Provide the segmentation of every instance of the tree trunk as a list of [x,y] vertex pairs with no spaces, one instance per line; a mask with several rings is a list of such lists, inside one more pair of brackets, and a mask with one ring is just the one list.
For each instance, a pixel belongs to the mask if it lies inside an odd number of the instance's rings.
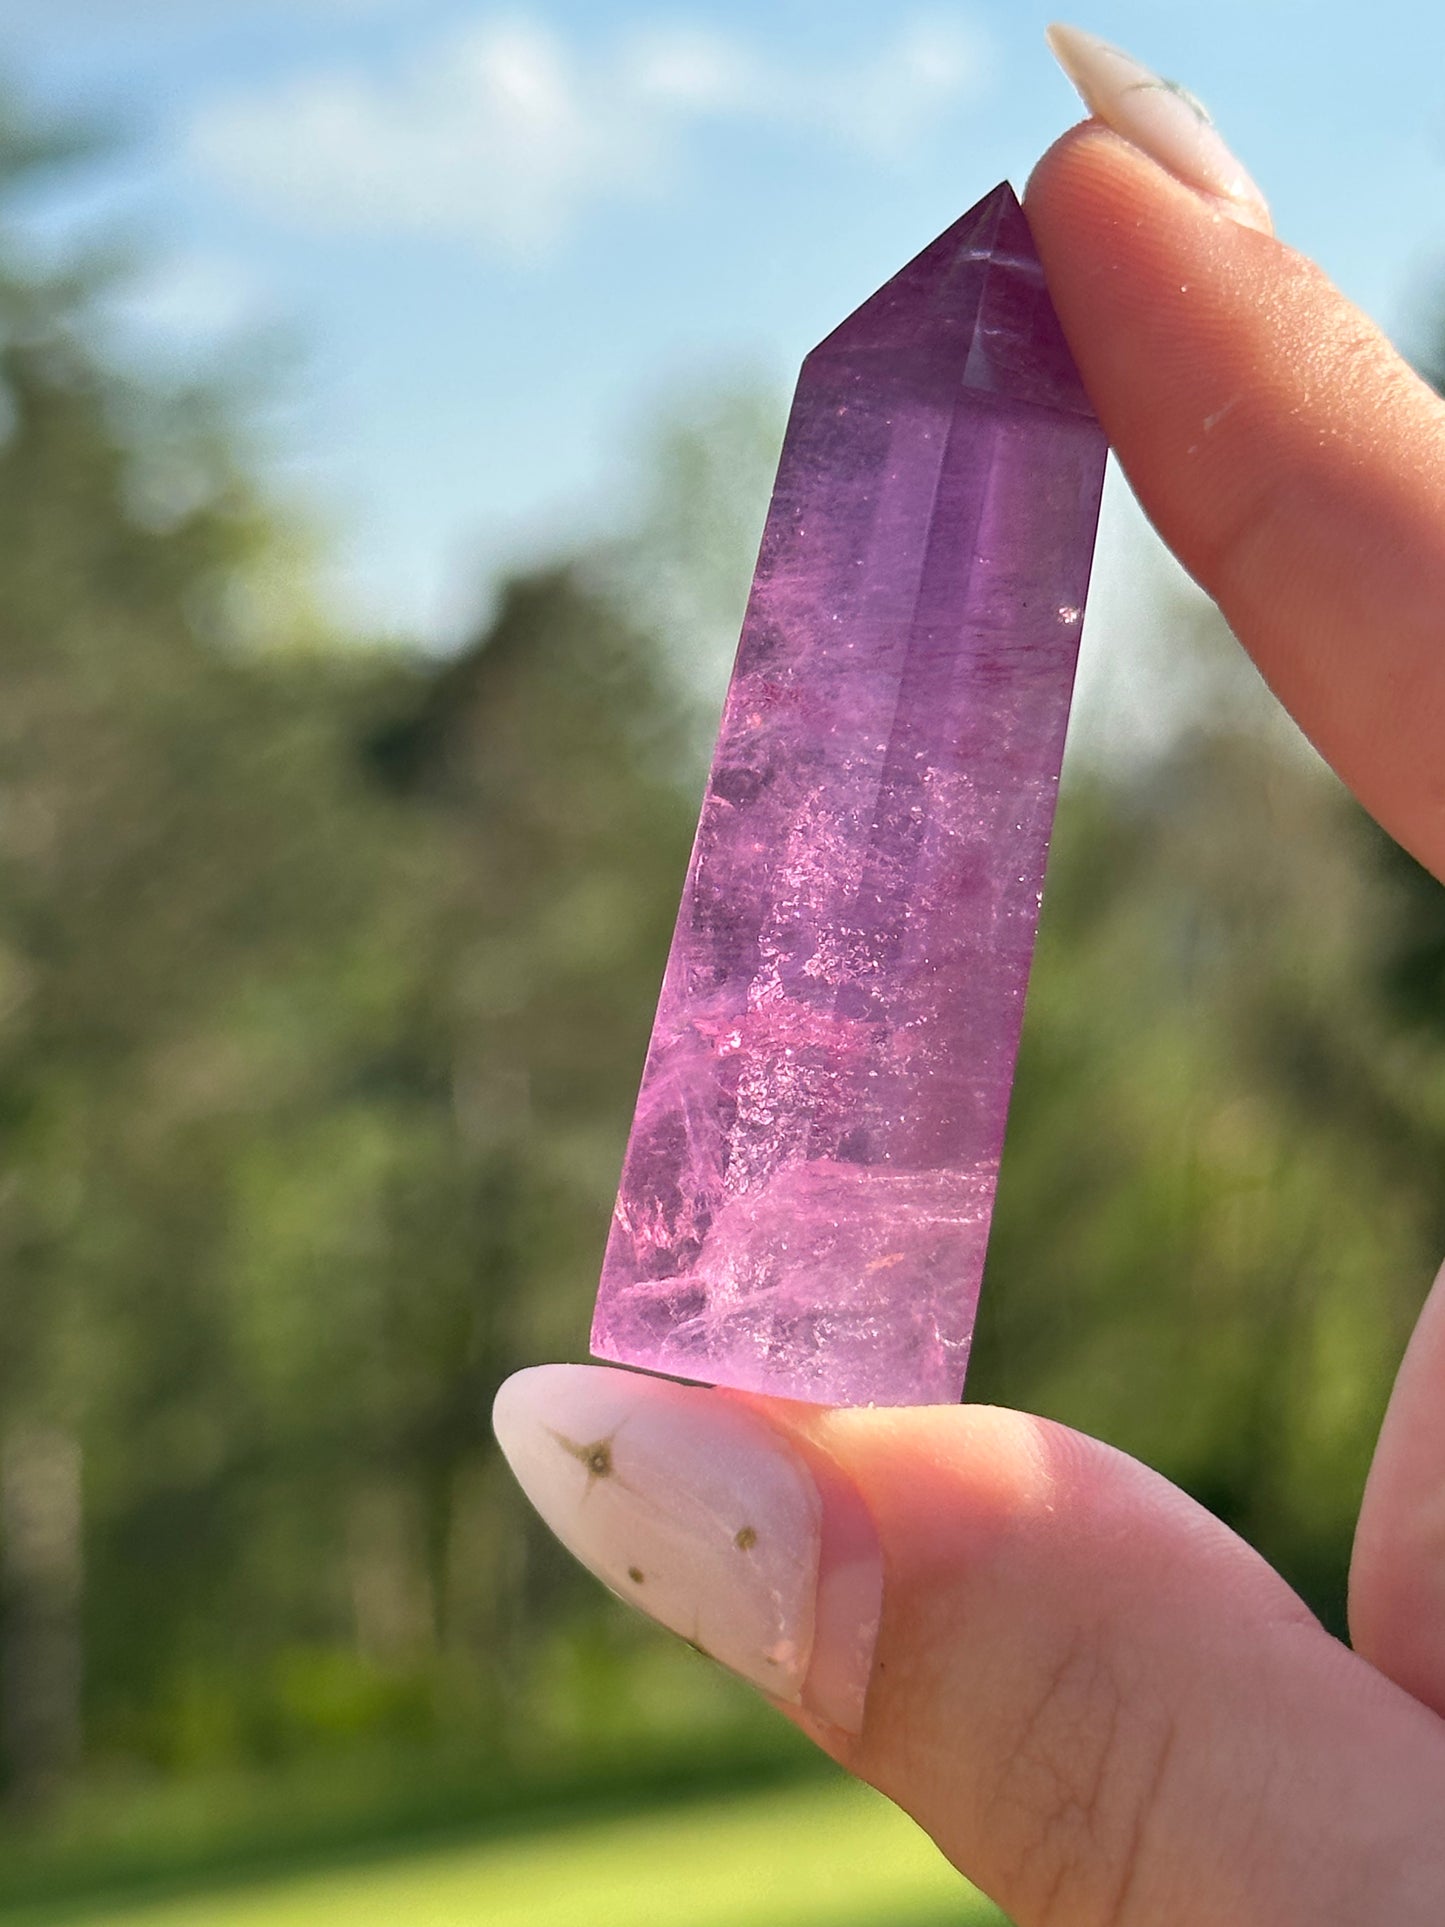
[[3,1600],[3,1641],[0,1645],[0,1744],[7,1797],[31,1805],[50,1796],[79,1759],[82,1740],[81,1688],[82,1662],[80,1611],[83,1572],[80,1444],[60,1430],[16,1425],[0,1441],[0,1594]]

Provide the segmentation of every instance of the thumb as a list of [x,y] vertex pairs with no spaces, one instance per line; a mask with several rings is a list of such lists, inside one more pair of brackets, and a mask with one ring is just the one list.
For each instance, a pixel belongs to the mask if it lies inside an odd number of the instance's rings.
[[1436,1920],[1445,1894],[1445,1726],[1328,1636],[1259,1557],[1178,1491],[1115,1451],[1049,1423],[990,1408],[829,1411],[726,1394],[604,1368],[549,1365],[517,1374],[498,1394],[494,1427],[520,1482],[548,1524],[612,1588],[771,1694],[834,1756],[912,1813],[948,1856],[1024,1927],[1314,1923],[1322,1919]]

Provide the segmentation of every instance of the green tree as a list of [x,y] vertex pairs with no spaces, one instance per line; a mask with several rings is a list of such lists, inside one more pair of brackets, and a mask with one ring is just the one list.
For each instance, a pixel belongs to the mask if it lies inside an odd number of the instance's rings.
[[[371,647],[285,648],[287,610],[253,595],[289,542],[250,476],[222,396],[143,389],[107,361],[100,317],[113,271],[101,261],[30,271],[0,225],[0,978],[0,1506],[5,1774],[16,1799],[40,1796],[77,1762],[126,1755],[173,1768],[439,1727],[496,1712],[490,1685],[520,1672],[497,1645],[560,1586],[559,1569],[518,1565],[516,1512],[485,1443],[490,1388],[513,1362],[579,1342],[691,817],[677,784],[686,725],[654,640],[577,570],[516,583],[476,646],[440,666]],[[0,213],[63,149],[14,129],[0,149]]]

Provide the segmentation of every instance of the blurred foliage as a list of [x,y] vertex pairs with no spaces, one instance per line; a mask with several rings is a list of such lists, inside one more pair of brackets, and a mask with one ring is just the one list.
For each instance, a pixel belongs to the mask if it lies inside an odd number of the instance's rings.
[[[4,212],[59,155],[0,117],[0,1583],[0,1759],[15,1808],[108,1785],[162,1785],[390,1750],[399,1763],[481,1743],[498,1784],[747,1725],[740,1697],[607,1603],[533,1527],[488,1444],[488,1396],[505,1371],[538,1357],[577,1357],[697,800],[701,711],[750,563],[774,418],[754,402],[678,417],[637,539],[509,582],[475,643],[445,662],[318,634],[312,610],[279,608],[273,584],[295,536],[248,474],[236,426],[215,394],[146,389],[108,364],[97,319],[111,273],[97,254],[40,270],[6,228]],[[1438,886],[1388,850],[1321,768],[1276,726],[1211,613],[1181,602],[1171,646],[1206,664],[1191,722],[1159,757],[1121,767],[1077,766],[1060,818],[971,1391],[1061,1416],[1145,1456],[1248,1534],[1338,1628],[1352,1517],[1392,1369],[1445,1231],[1445,910]]]

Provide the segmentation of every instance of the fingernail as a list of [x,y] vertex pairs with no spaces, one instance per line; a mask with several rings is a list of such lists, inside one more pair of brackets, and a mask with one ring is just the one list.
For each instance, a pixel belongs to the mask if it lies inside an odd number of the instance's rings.
[[1205,108],[1183,88],[1158,76],[1133,57],[1096,36],[1070,26],[1055,24],[1046,29],[1049,46],[1091,113],[1187,185],[1204,194],[1240,223],[1271,233],[1272,225],[1264,196],[1220,136]]
[[776,1699],[792,1702],[849,1733],[860,1731],[881,1606],[882,1565],[876,1530],[850,1482],[807,1448],[799,1449],[749,1407],[718,1393],[606,1367],[551,1365],[522,1370],[500,1388],[492,1414],[495,1435],[525,1494],[563,1544],[618,1595]]

